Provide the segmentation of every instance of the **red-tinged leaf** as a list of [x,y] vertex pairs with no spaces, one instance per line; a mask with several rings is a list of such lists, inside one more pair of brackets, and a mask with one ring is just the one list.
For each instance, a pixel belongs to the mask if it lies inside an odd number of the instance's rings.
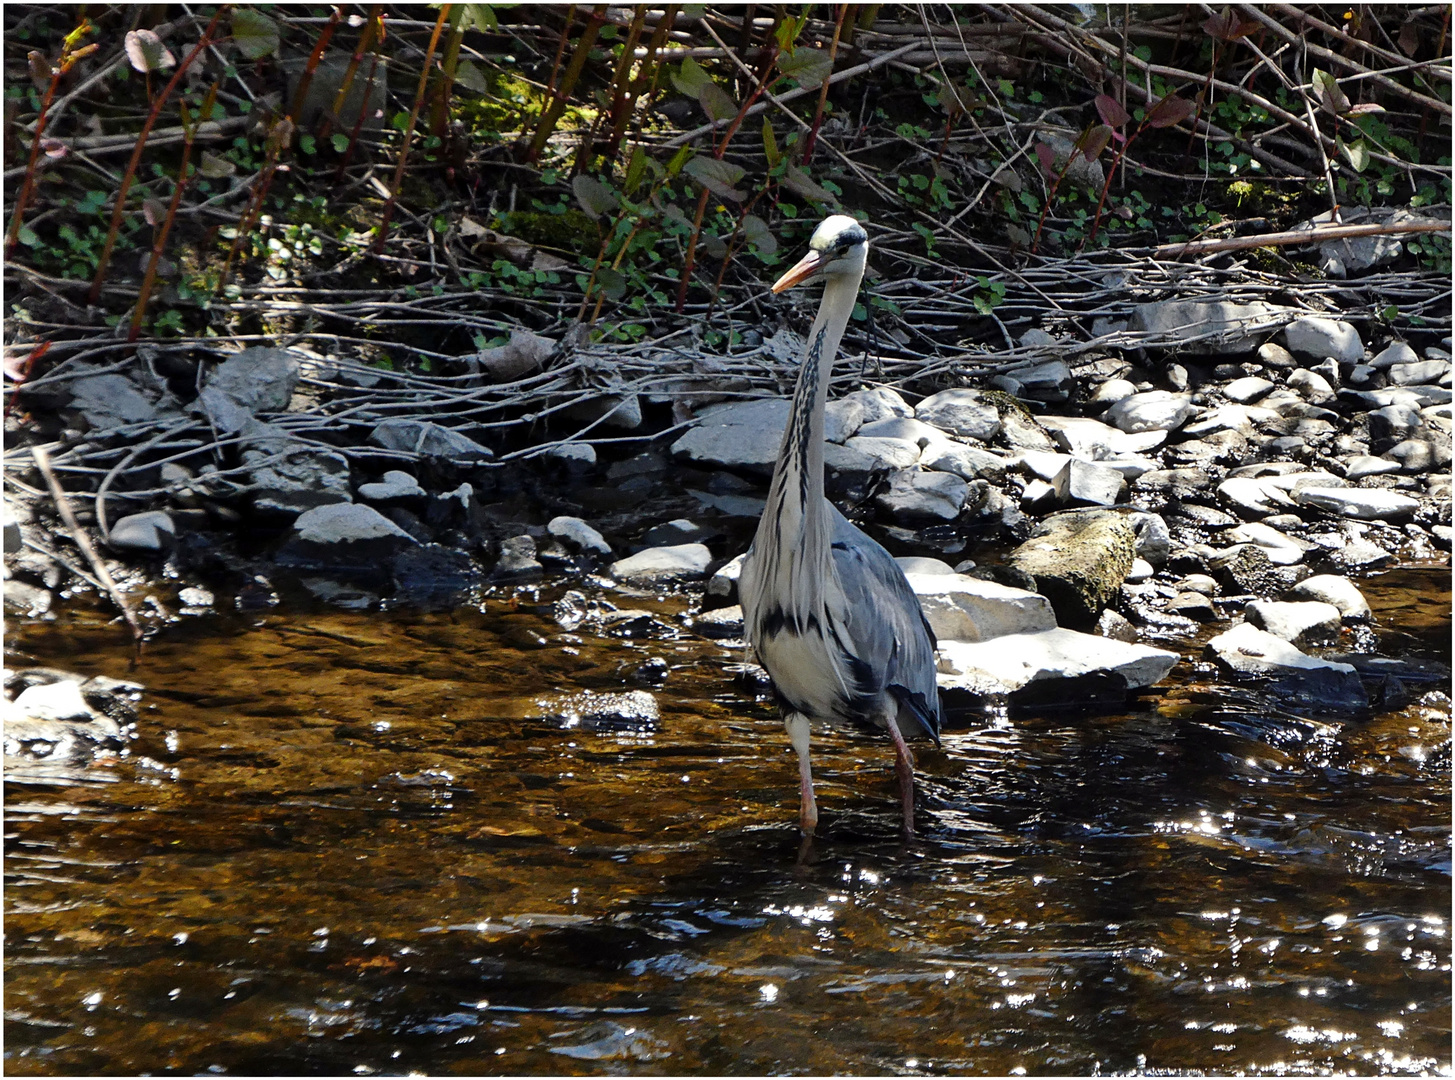
[[1038,142],[1035,147],[1035,152],[1039,162],[1047,176],[1053,179],[1056,175],[1055,158],[1055,153],[1052,147],[1044,142]]
[[808,88],[819,87],[832,73],[833,63],[827,52],[815,49],[800,47],[789,53],[780,53],[777,59],[777,65],[782,73],[796,80],[801,87]]
[[176,66],[176,58],[155,33],[147,29],[138,29],[127,32],[124,40],[126,53],[132,67],[139,72],[146,73],[167,69]]
[[1083,156],[1089,161],[1095,161],[1107,147],[1113,133],[1112,128],[1104,124],[1094,126],[1086,131],[1078,142],[1078,147]]
[[716,158],[696,157],[686,163],[684,170],[687,174],[720,197],[740,201],[746,198],[746,192],[733,186],[745,175],[745,170],[739,166]]
[[1236,19],[1230,8],[1224,7],[1221,12],[1210,16],[1202,24],[1202,29],[1211,37],[1225,41],[1230,40],[1230,33]]
[[167,205],[156,199],[145,199],[143,203],[143,215],[148,224],[155,227],[161,224],[165,219],[167,211]]
[[1353,105],[1343,114],[1348,117],[1355,117],[1366,115],[1382,113],[1386,111],[1383,106],[1373,102],[1366,102]]
[[701,87],[698,97],[699,103],[709,120],[716,121],[730,120],[735,117],[738,111],[738,106],[726,92],[715,83],[709,82]]
[[1174,126],[1192,116],[1196,110],[1196,106],[1191,102],[1174,94],[1170,94],[1158,102],[1147,114],[1147,123],[1154,128],[1165,128]]
[[1098,94],[1095,100],[1096,108],[1103,123],[1113,128],[1118,128],[1123,126],[1130,120],[1130,116],[1117,100],[1106,94]]
[[1324,107],[1334,115],[1341,115],[1349,110],[1351,103],[1339,86],[1335,77],[1329,72],[1319,69],[1313,72],[1313,85]]

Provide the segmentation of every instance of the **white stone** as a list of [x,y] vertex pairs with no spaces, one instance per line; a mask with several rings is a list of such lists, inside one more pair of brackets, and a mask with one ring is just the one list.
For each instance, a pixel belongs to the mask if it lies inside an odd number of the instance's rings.
[[1419,385],[1436,383],[1451,370],[1449,363],[1441,360],[1427,360],[1417,362],[1397,363],[1390,366],[1387,372],[1390,382],[1396,385]]
[[1257,425],[1277,418],[1280,414],[1273,409],[1257,406],[1232,404],[1204,410],[1199,415],[1184,426],[1183,431],[1186,436],[1199,437],[1224,430],[1238,431],[1243,434],[1251,434]]
[[949,437],[941,430],[916,418],[895,416],[882,418],[862,425],[857,433],[859,437],[895,439],[911,443],[920,449],[951,443]]
[[1367,455],[1358,455],[1348,459],[1344,462],[1345,468],[1345,479],[1349,481],[1355,481],[1367,476],[1398,472],[1400,468],[1400,463],[1381,457],[1375,457]]
[[1134,558],[1130,569],[1125,580],[1132,584],[1139,584],[1149,580],[1156,574],[1153,566],[1142,558]]
[[906,577],[919,599],[923,611],[938,639],[975,642],[1006,635],[1049,629],[1056,626],[1056,619],[1048,599],[1043,595],[960,574],[907,572]]
[[905,469],[918,463],[920,456],[920,446],[906,439],[892,438],[884,438],[856,435],[845,442],[845,447],[865,454],[876,460],[876,469]]
[[401,470],[392,470],[385,473],[381,481],[361,485],[357,492],[362,498],[374,501],[381,501],[390,499],[410,497],[423,497],[426,493],[413,476]]
[[1291,588],[1287,595],[1296,600],[1318,601],[1334,606],[1344,619],[1368,620],[1371,616],[1371,609],[1366,599],[1354,583],[1346,577],[1326,574],[1308,578]]
[[158,552],[170,546],[175,537],[175,525],[170,515],[164,511],[151,511],[124,517],[111,526],[108,542],[113,549]]
[[1310,487],[1294,493],[1296,501],[1302,505],[1318,507],[1344,516],[1365,520],[1399,520],[1413,515],[1419,508],[1418,500],[1386,489],[1370,488],[1356,488]]
[[968,496],[969,488],[967,482],[959,476],[943,472],[925,472],[906,469],[890,474],[888,489],[876,496],[876,505],[898,520],[921,520],[926,519],[953,520],[958,516]]
[[928,557],[912,556],[895,556],[895,561],[906,575],[914,574],[937,575],[956,575],[954,568],[942,560]]
[[553,518],[547,525],[547,531],[551,536],[573,545],[579,550],[605,555],[612,555],[612,549],[600,532],[582,519],[564,515]]
[[1229,539],[1239,542],[1255,544],[1275,565],[1295,565],[1302,562],[1306,548],[1299,542],[1264,524],[1255,522],[1242,525],[1231,530],[1228,534]]
[[695,425],[673,443],[671,451],[674,458],[705,466],[737,468],[770,474],[775,463],[790,409],[788,399],[773,398],[715,405],[702,410]]
[[1138,304],[1133,308],[1129,329],[1146,334],[1151,345],[1179,345],[1190,355],[1230,355],[1249,352],[1255,347],[1262,330],[1271,329],[1285,310],[1261,301],[1242,304],[1219,300],[1187,299]]
[[1098,674],[1119,675],[1131,690],[1151,686],[1165,678],[1179,659],[1174,652],[1059,628],[1013,634],[975,643],[951,640],[939,642],[939,685],[945,689],[961,689],[980,694],[1002,694],[1015,692],[1034,682]]
[[1247,404],[1257,400],[1273,389],[1275,384],[1268,380],[1257,376],[1246,376],[1232,381],[1224,389],[1224,395],[1234,402]]
[[1351,665],[1326,660],[1308,655],[1289,642],[1244,621],[1208,641],[1206,650],[1223,666],[1237,673],[1286,679],[1295,687],[1303,687],[1318,699],[1356,708],[1367,703],[1361,680]]
[[611,577],[636,583],[656,583],[702,577],[712,560],[711,552],[705,545],[694,543],[649,548],[611,564],[609,571]]
[[1112,378],[1102,383],[1088,399],[1088,404],[1110,406],[1137,392],[1135,384],[1126,379]]
[[984,402],[979,392],[971,389],[956,388],[939,392],[921,401],[914,412],[917,418],[942,430],[983,442],[991,440],[999,431],[1002,424],[996,406]]
[[1370,361],[1370,366],[1377,369],[1389,368],[1397,364],[1415,363],[1420,359],[1412,347],[1402,341],[1395,341],[1390,344]]
[[56,682],[30,686],[23,690],[9,706],[7,711],[34,720],[56,721],[81,719],[90,720],[93,711],[85,701],[78,682],[66,680]]
[[1244,616],[1248,623],[1286,641],[1297,643],[1315,640],[1329,640],[1337,636],[1341,623],[1341,612],[1334,605],[1318,601],[1259,601],[1250,602],[1245,608]]
[[868,424],[890,417],[915,417],[916,411],[896,391],[888,387],[879,386],[868,388],[846,395],[841,401],[857,401],[863,409],[863,423]]
[[1334,389],[1324,377],[1318,373],[1307,369],[1300,369],[1290,374],[1287,383],[1288,387],[1299,393],[1305,400],[1317,404],[1331,400],[1335,395]]
[[926,468],[954,474],[968,480],[983,478],[997,482],[1003,478],[1007,464],[1006,459],[991,451],[948,441],[941,443],[933,443],[925,447],[921,454],[920,463]]
[[1365,349],[1356,329],[1348,322],[1316,316],[1305,316],[1295,320],[1286,327],[1284,332],[1288,349],[1293,353],[1316,360],[1332,357],[1342,363],[1352,364],[1362,360]]
[[1125,432],[1136,433],[1155,430],[1171,431],[1176,429],[1197,411],[1189,395],[1154,390],[1135,394],[1116,403],[1105,414],[1106,420]]
[[399,540],[409,545],[418,544],[415,539],[393,522],[371,507],[348,503],[333,503],[306,510],[296,519],[293,526],[295,536],[300,540],[316,544],[350,543],[383,539]]
[[829,402],[825,409],[825,440],[831,443],[842,443],[857,433],[863,424],[865,410],[862,398],[850,396],[835,401]]
[[1167,440],[1166,430],[1151,430],[1131,434],[1092,418],[1047,416],[1040,418],[1041,425],[1050,432],[1058,445],[1069,454],[1091,461],[1096,461],[1143,453],[1161,446]]

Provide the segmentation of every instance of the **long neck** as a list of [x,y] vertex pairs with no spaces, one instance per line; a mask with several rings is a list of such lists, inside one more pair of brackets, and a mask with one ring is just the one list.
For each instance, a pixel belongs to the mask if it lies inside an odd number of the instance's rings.
[[788,420],[775,469],[769,505],[782,507],[780,520],[786,533],[796,524],[803,529],[802,540],[828,547],[827,515],[824,500],[824,414],[831,367],[851,315],[861,279],[859,274],[837,274],[827,279],[819,312],[809,335]]

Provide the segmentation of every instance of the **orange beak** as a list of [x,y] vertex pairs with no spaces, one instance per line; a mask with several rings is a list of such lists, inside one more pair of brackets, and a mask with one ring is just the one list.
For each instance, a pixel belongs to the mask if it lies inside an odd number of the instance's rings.
[[804,281],[820,270],[825,262],[825,256],[821,252],[810,250],[803,258],[777,280],[770,289],[774,294],[780,293]]

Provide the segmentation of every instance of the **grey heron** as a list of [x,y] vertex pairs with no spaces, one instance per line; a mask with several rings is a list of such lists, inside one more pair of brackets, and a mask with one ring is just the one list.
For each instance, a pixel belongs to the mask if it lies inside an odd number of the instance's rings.
[[867,261],[868,237],[861,224],[849,216],[833,215],[822,222],[811,237],[807,254],[771,286],[775,294],[817,276],[825,281],[821,304],[808,338],[765,509],[740,573],[739,588],[747,638],[772,680],[799,767],[801,796],[800,825],[807,839],[818,823],[810,763],[810,721],[868,724],[886,730],[894,742],[906,837],[913,837],[913,759],[904,735],[922,730],[938,743],[940,714],[935,674],[935,639],[903,571],[884,548],[851,523],[824,496],[825,409],[830,370],[854,306]]

